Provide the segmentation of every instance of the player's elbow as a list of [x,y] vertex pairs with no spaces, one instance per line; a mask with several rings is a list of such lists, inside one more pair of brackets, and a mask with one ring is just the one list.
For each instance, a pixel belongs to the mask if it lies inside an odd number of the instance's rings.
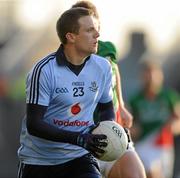
[[30,135],[37,136],[38,130],[36,127],[37,127],[36,124],[37,123],[35,123],[29,119],[28,118],[26,124],[27,130]]

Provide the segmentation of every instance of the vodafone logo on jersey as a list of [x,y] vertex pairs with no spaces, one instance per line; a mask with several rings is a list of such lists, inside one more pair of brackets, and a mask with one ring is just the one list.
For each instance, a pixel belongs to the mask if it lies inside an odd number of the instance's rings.
[[77,115],[81,110],[80,104],[78,103],[77,103],[71,107],[71,110],[70,110],[73,115]]
[[53,123],[56,125],[61,126],[88,126],[89,125],[89,121],[81,121],[77,120],[73,121],[66,120],[62,121],[64,120],[53,119]]

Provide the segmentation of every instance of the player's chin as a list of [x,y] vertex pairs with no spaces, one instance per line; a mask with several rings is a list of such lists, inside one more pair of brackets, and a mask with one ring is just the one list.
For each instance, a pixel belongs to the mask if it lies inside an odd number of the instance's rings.
[[95,48],[92,48],[92,53],[97,53],[97,47],[93,47]]

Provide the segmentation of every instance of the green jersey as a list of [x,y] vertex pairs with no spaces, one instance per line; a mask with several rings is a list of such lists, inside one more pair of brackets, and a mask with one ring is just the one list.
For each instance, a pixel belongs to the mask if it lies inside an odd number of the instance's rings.
[[113,43],[108,41],[106,41],[104,42],[99,40],[98,43],[98,50],[97,54],[103,57],[108,58],[106,57],[111,58],[111,60],[115,63],[117,63],[117,52],[115,47]]
[[113,71],[112,75],[113,95],[113,102],[115,110],[115,112],[118,108],[119,107],[117,94],[116,89],[117,82],[116,75],[116,70],[117,56],[117,52],[115,47],[113,43],[108,41],[106,41],[104,42],[99,40],[98,43],[98,50],[97,54],[108,59],[110,61],[112,68],[112,73]]
[[[117,111],[119,106],[118,101],[118,99],[116,89],[117,82],[116,75],[116,71],[115,66],[116,68],[117,59],[116,55],[117,55],[116,49],[113,43],[112,43],[108,41],[104,42],[99,40],[98,43],[98,50],[97,54],[100,56],[104,57],[109,60],[110,64],[111,62],[112,70],[112,80],[113,96],[113,103],[115,111],[115,112]],[[94,113],[94,119],[96,123],[97,121],[98,123],[99,119],[97,108],[96,109]]]
[[175,104],[179,101],[179,95],[175,92],[171,90],[161,90],[161,91],[155,99],[151,100],[146,98],[143,91],[139,92],[136,96],[134,96],[130,102],[130,106],[132,110],[132,113],[134,117],[134,122],[139,124],[142,130],[141,134],[140,139],[142,139],[154,132],[162,129],[163,127],[172,116],[174,112],[174,108]]

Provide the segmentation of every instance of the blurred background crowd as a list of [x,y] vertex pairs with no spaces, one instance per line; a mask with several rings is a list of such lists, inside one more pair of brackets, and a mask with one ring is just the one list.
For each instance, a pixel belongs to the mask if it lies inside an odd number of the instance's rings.
[[[19,137],[21,124],[21,120],[25,112],[25,79],[28,71],[36,61],[51,52],[55,52],[59,45],[55,27],[56,21],[62,12],[70,7],[77,0],[0,0],[0,178],[16,178],[18,162],[17,155],[17,149],[19,146]],[[107,41],[112,41],[116,46],[118,53],[118,65],[120,69],[122,84],[123,96],[126,103],[133,95],[133,94],[140,90],[142,86],[139,77],[141,71],[140,64],[143,57],[148,54],[154,57],[162,67],[164,74],[164,86],[173,89],[180,94],[180,9],[179,11],[180,4],[179,0],[153,0],[149,1],[137,0],[133,2],[129,0],[125,1],[119,0],[90,0],[96,5],[100,15],[101,23],[101,34],[100,39]],[[175,152],[175,157],[173,174],[173,178],[180,178],[180,153],[176,150],[180,150],[180,127],[177,123],[174,130]]]

